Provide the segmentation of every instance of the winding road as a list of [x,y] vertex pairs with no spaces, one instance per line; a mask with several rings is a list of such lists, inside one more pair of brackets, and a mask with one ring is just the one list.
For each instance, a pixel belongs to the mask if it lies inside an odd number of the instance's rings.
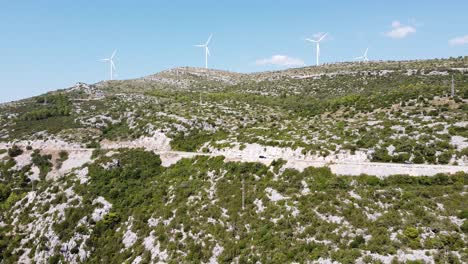
[[[340,175],[357,176],[363,174],[385,177],[392,175],[403,174],[414,176],[433,176],[439,173],[453,174],[460,171],[468,173],[468,165],[442,165],[420,164],[382,163],[375,162],[339,161],[331,162],[320,160],[293,158],[283,158],[288,161],[283,167],[302,170],[308,167],[328,167],[335,174]],[[184,151],[161,150],[148,148],[147,151],[152,151],[156,154],[160,155],[163,166],[169,166],[184,158],[192,158],[196,156],[206,156],[215,157],[224,156],[226,162],[232,161],[235,162],[257,162],[269,165],[273,160],[282,158],[281,156],[266,156],[242,155],[242,153],[219,153],[183,152]],[[74,167],[81,167],[84,163],[89,161],[91,154],[95,149],[64,146],[58,146],[51,144],[45,148],[37,147],[44,153],[57,155],[61,151],[67,151],[69,154],[70,170]],[[8,148],[12,145],[3,143],[0,148]],[[102,149],[109,150],[119,149],[116,147],[108,147]],[[84,159],[82,162],[73,159]]]

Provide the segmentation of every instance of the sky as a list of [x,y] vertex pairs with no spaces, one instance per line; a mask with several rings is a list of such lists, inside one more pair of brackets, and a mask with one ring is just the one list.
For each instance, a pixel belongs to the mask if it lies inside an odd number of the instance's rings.
[[468,55],[468,0],[448,0],[444,1],[428,0],[401,1],[365,0],[342,1],[322,0],[291,0],[181,1],[148,0],[144,1],[38,0],[24,0],[20,1],[0,0],[0,103],[41,94],[48,91],[70,87],[77,82],[95,83],[109,78],[109,66],[99,60],[110,56],[117,49],[115,60],[117,79],[137,78],[178,66],[205,67],[204,50],[193,46],[204,43],[211,33],[209,68],[213,68],[241,72],[254,72],[315,64],[315,44],[304,41],[328,32],[321,44],[320,62],[327,63],[352,60],[369,48],[368,57],[372,60],[402,60],[455,57]]

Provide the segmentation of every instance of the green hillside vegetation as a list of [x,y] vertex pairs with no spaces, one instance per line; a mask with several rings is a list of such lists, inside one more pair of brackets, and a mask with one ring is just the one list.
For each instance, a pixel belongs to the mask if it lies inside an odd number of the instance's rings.
[[[256,262],[269,263],[303,262],[307,260],[316,260],[320,257],[329,258],[344,263],[352,263],[366,251],[382,254],[396,254],[397,249],[437,249],[436,257],[442,263],[453,257],[449,252],[456,251],[466,255],[466,245],[461,235],[466,232],[466,220],[461,229],[447,220],[449,216],[460,216],[466,219],[466,194],[460,194],[466,186],[468,175],[461,173],[451,176],[420,177],[394,176],[383,179],[365,175],[358,177],[335,176],[326,168],[310,168],[302,172],[289,169],[280,174],[277,181],[272,168],[256,163],[224,163],[222,158],[197,157],[193,160],[185,159],[168,168],[160,167],[161,162],[158,156],[141,150],[124,150],[110,157],[102,155],[89,169],[90,183],[83,186],[71,176],[63,179],[63,187],[57,188],[57,195],[54,203],[61,203],[61,193],[70,186],[82,197],[81,202],[66,210],[64,221],[55,222],[53,229],[64,242],[70,239],[76,231],[90,234],[89,240],[81,242],[92,252],[87,262],[122,263],[142,254],[148,262],[150,255],[140,243],[153,231],[162,250],[166,250],[172,263],[208,261],[216,244],[223,246],[224,250],[218,258],[219,262],[230,262],[237,258],[244,263]],[[88,218],[89,228],[78,224],[79,220],[91,214],[96,206],[91,202],[100,195],[112,204],[112,210],[102,221],[94,222]],[[5,231],[0,243],[0,252],[7,263],[17,260],[18,256],[14,251],[23,235],[11,236]],[[121,243],[126,223],[132,217],[132,230],[140,237],[132,248],[125,249]],[[1,205],[5,212],[19,194],[10,193],[1,185]],[[276,202],[270,201],[266,188],[272,188],[288,199]],[[341,219],[341,223],[328,222],[317,214],[335,216]],[[119,166],[106,169],[101,166],[115,159],[119,160]],[[22,222],[27,223],[29,210],[27,207],[19,216]],[[214,197],[210,198],[210,176],[215,178]],[[254,203],[258,198],[266,208],[260,213]],[[160,219],[159,224],[153,227],[148,226],[149,218]],[[46,182],[37,186],[39,192],[50,190]],[[431,229],[436,234],[428,239],[420,235]],[[380,213],[375,220],[368,220],[366,213]],[[303,181],[310,187],[310,193],[302,194]],[[242,209],[242,181],[244,181],[245,209]],[[390,239],[393,232],[398,233],[397,240]],[[193,239],[189,234],[197,234],[198,239]],[[56,255],[60,256],[59,248],[55,248]],[[358,199],[351,192],[358,194],[362,198]],[[441,204],[444,209],[440,211],[437,204]],[[12,230],[8,224],[5,230]]]
[[[65,90],[57,94],[47,95],[48,104],[44,106],[45,96],[6,107],[6,112],[18,114],[16,119],[0,119],[7,135],[3,140],[26,138],[39,131],[46,131],[51,135],[74,129],[94,126],[102,132],[86,138],[75,134],[69,138],[82,138],[84,146],[97,146],[97,142],[103,139],[118,140],[133,139],[148,135],[148,125],[165,132],[172,140],[172,148],[184,151],[207,151],[211,148],[220,148],[251,143],[295,149],[302,148],[302,154],[328,156],[344,151],[368,151],[369,160],[383,162],[445,164],[452,164],[456,159],[464,156],[464,150],[451,145],[451,136],[467,136],[468,127],[454,124],[467,119],[468,75],[455,69],[467,64],[467,57],[456,59],[397,63],[389,62],[362,64],[344,64],[289,70],[281,74],[275,72],[255,75],[242,75],[218,72],[212,74],[225,74],[236,81],[233,85],[201,75],[181,75],[161,74],[172,80],[190,80],[189,89],[147,80],[114,81],[100,84],[99,88],[107,96],[99,100],[85,100],[83,94],[74,90],[67,94]],[[451,76],[455,77],[457,95],[453,98],[449,97]],[[302,75],[323,74],[307,78],[297,78]],[[395,147],[395,153],[388,153],[388,146]],[[82,123],[88,118],[93,121],[89,123]],[[369,125],[370,121],[379,125]],[[200,149],[208,143],[208,148]]]
[[[272,72],[245,74],[194,68],[176,68],[135,80],[107,81],[94,84],[78,84],[70,88],[0,106],[0,263],[79,263],[210,263],[215,260],[220,263],[306,263],[314,261],[380,263],[379,258],[392,258],[392,263],[423,263],[419,260],[401,259],[412,254],[433,259],[435,263],[468,263],[467,239],[468,231],[467,184],[468,174],[463,171],[468,161],[468,57],[445,59],[396,62],[342,63]],[[460,169],[458,173],[423,176],[393,175],[379,178],[371,175],[334,175],[337,167],[351,164],[376,168],[394,167],[421,170],[429,168]],[[301,168],[306,161],[327,164],[321,168]],[[452,75],[455,82],[455,97],[450,94]],[[370,162],[401,163],[390,166]],[[453,166],[422,166],[418,164],[436,164]],[[257,160],[263,162],[233,162],[240,160]]]
[[37,98],[32,110],[22,115],[21,119],[27,121],[41,120],[46,119],[52,117],[66,116],[70,115],[71,109],[72,111],[72,106],[70,100],[65,96],[61,94],[56,95],[51,95],[41,96]]

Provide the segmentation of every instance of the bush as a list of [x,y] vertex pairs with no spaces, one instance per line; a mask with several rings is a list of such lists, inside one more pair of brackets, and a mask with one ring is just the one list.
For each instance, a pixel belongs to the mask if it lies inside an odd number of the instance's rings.
[[8,151],[8,155],[13,158],[18,156],[22,154],[23,152],[23,150],[19,147],[17,145],[13,145]]
[[372,156],[372,161],[377,162],[389,162],[392,160],[392,156],[389,155],[387,149],[383,148],[376,149]]
[[111,229],[114,227],[120,222],[121,218],[119,214],[114,212],[111,212],[105,215],[103,221],[102,219],[102,224],[108,228]]
[[438,163],[443,164],[448,164],[450,161],[452,157],[452,152],[448,151],[446,151],[444,152],[438,156]]
[[31,156],[32,158],[32,163],[38,167],[39,167],[40,171],[40,177],[45,177],[52,167],[52,163],[49,161],[53,158],[52,157],[49,153],[49,155],[41,155],[39,150],[35,150]]
[[418,164],[423,164],[424,162],[424,157],[418,152],[417,151],[414,155],[414,157],[412,161],[413,163]]
[[2,202],[8,198],[11,192],[9,187],[8,189],[8,186],[2,183],[0,183],[0,202]]
[[465,220],[461,226],[460,228],[464,233],[468,233],[468,220]]
[[392,162],[398,163],[402,163],[409,160],[410,158],[410,154],[406,153],[402,153],[392,157]]
[[411,239],[415,239],[419,236],[419,232],[418,229],[417,229],[413,227],[408,227],[404,230],[403,234],[407,237]]
[[353,248],[358,248],[362,245],[365,244],[365,240],[362,235],[358,235],[360,236],[356,236],[354,240],[350,243],[350,247]]
[[60,151],[59,153],[59,157],[56,161],[56,169],[60,169],[62,166],[64,161],[66,161],[68,159],[69,155],[67,151]]
[[[34,109],[30,111],[21,116],[21,119],[25,121],[30,121],[47,119],[51,117],[66,116],[70,115],[72,107],[71,101],[66,96],[58,94],[60,95],[54,95],[45,97],[46,99],[38,99],[36,104],[41,104]],[[47,101],[47,104],[42,104]]]
[[464,210],[463,210],[458,214],[458,218],[463,219],[468,219],[468,210],[466,209]]
[[96,141],[93,141],[89,143],[86,146],[86,148],[95,149],[99,149],[100,147],[100,143]]
[[69,155],[67,151],[60,151],[59,153],[59,157],[60,161],[66,161],[68,159]]
[[51,257],[48,260],[48,264],[56,264],[60,263],[61,258],[60,255],[55,255]]

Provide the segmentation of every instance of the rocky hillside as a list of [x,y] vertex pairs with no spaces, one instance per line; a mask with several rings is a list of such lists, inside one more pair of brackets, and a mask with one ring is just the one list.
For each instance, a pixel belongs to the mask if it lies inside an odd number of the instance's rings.
[[[344,263],[464,263],[468,261],[467,241],[468,225],[467,191],[468,169],[468,57],[437,60],[393,62],[344,63],[272,72],[245,74],[193,68],[177,68],[134,80],[106,81],[95,84],[79,83],[72,87],[0,106],[0,263]],[[451,93],[452,76],[455,84],[454,96]]]

